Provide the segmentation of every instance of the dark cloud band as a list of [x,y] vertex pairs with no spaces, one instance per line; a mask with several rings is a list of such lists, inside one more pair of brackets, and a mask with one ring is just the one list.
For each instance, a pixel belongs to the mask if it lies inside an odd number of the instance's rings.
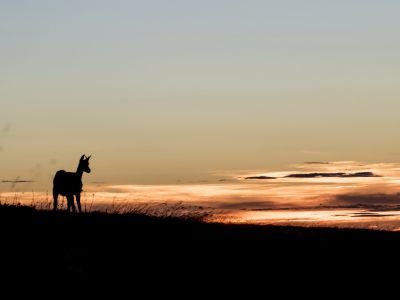
[[[297,173],[291,174],[280,178],[363,178],[378,177],[382,177],[382,176],[374,174],[373,172],[362,172],[350,173],[340,172],[337,172],[333,173]],[[276,179],[279,177],[261,176],[248,176],[250,177],[245,177],[246,180],[267,180]]]
[[303,173],[291,174],[284,177],[289,178],[323,178],[327,177],[328,178],[334,177],[339,178],[343,178],[364,177],[382,177],[371,172],[361,172],[351,173],[337,172],[335,173]]

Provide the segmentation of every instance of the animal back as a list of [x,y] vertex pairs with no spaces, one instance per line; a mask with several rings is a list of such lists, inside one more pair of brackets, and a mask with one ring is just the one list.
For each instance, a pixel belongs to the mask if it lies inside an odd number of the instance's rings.
[[53,190],[58,193],[62,195],[73,194],[77,194],[81,192],[82,190],[82,182],[80,177],[75,173],[69,172],[63,171],[65,170],[61,170],[56,173],[56,174],[53,181]]

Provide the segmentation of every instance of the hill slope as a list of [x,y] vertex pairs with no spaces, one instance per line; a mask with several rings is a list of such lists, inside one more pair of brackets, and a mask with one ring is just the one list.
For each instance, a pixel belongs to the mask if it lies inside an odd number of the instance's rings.
[[[217,285],[226,280],[235,288],[235,282],[253,284],[260,281],[284,279],[288,283],[303,277],[306,272],[313,273],[312,278],[317,279],[316,274],[326,274],[336,271],[356,272],[379,266],[385,261],[397,266],[400,247],[400,234],[391,232],[321,228],[276,227],[272,226],[209,224],[194,220],[162,218],[131,214],[112,214],[92,213],[79,215],[62,212],[39,211],[28,207],[0,206],[0,224],[2,229],[0,254],[2,266],[1,270],[2,282],[26,282],[56,287],[64,289],[67,283],[80,286],[133,285],[137,287],[178,284],[192,287]],[[150,294],[157,291],[147,290]]]

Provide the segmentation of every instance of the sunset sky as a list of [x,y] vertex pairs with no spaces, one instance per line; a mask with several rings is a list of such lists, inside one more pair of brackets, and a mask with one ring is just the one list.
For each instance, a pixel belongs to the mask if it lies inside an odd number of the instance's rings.
[[[52,178],[59,168],[74,172],[81,154],[92,155],[91,163],[92,173],[84,175],[85,188],[100,193],[126,193],[136,199],[189,200],[239,207],[289,207],[300,198],[305,206],[368,203],[392,203],[397,195],[400,175],[399,102],[400,55],[399,17],[400,1],[349,0],[325,1],[318,0],[242,1],[231,0],[111,1],[6,0],[0,2],[0,180],[33,180],[28,184],[0,183],[0,192],[51,190]],[[346,173],[339,177],[304,178],[305,173]],[[371,172],[371,177],[355,176],[356,172]],[[278,177],[274,179],[244,179],[258,176]],[[375,198],[388,193],[390,198]],[[321,162],[330,164],[309,164],[305,162]],[[299,177],[289,177],[293,174],[304,174]],[[360,199],[359,194],[372,196]]]

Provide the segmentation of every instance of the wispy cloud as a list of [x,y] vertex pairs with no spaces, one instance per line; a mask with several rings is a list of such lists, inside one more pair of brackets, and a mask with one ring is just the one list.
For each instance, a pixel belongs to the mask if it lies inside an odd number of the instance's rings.
[[14,189],[15,188],[17,184],[26,183],[32,183],[35,181],[29,180],[23,180],[19,179],[19,177],[15,178],[17,179],[9,180],[1,180],[0,182],[3,183],[11,183],[11,189]]
[[27,180],[3,180],[0,182],[5,183],[31,183],[35,181]]
[[[297,173],[291,174],[281,177],[282,178],[357,178],[378,177],[382,177],[382,176],[374,174],[373,172],[359,172],[353,173],[337,172],[335,173]],[[275,177],[262,175],[259,175],[255,176],[249,176],[244,178],[244,179],[249,180],[262,180],[277,179],[280,177]]]
[[245,177],[245,179],[249,180],[253,180],[255,179],[260,180],[271,179],[275,179],[278,177],[264,176],[248,176],[250,177]]
[[370,205],[368,206],[375,205],[400,205],[400,193],[389,194],[381,193],[377,193],[375,194],[347,194],[337,195],[330,203],[337,206],[360,205]]
[[244,172],[241,174],[232,174],[231,176],[239,180],[257,179],[261,180],[266,179],[277,179],[277,181],[286,182],[290,179],[291,180],[314,179],[326,179],[327,183],[330,179],[339,178],[349,179],[354,178],[372,178],[385,177],[390,178],[395,176],[400,178],[400,165],[384,163],[378,164],[368,164],[360,162],[352,161],[326,162],[307,162],[290,166],[287,171],[279,171],[261,172],[257,170],[253,172],[249,171]]
[[286,178],[323,178],[325,177],[330,178],[334,177],[339,178],[351,178],[351,177],[355,178],[360,177],[358,178],[373,177],[381,177],[383,176],[376,175],[372,172],[359,172],[353,173],[337,172],[335,173],[298,173],[287,175]]
[[[141,202],[150,201],[180,201],[194,203],[218,208],[231,209],[263,209],[297,207],[312,207],[350,205],[351,195],[366,195],[394,193],[400,192],[400,164],[367,164],[359,162],[346,161],[344,162],[331,162],[327,164],[303,164],[292,166],[292,170],[254,173],[247,171],[240,174],[231,174],[232,181],[224,181],[229,179],[229,175],[225,173],[226,180],[215,183],[186,184],[174,185],[115,185],[111,186],[99,185],[90,187],[98,194],[107,193],[115,197],[130,199]],[[379,197],[373,197],[374,201],[379,202]],[[373,201],[366,199],[365,203]],[[381,198],[384,203],[386,198]]]
[[[276,207],[276,202],[272,201],[263,200],[263,201],[251,201],[251,197],[250,199],[242,198],[244,197],[239,197],[236,201],[232,201],[228,202],[229,201],[222,202],[217,205],[216,204],[216,208],[222,209],[237,210],[257,210],[272,209]],[[290,205],[285,206],[290,208]]]

